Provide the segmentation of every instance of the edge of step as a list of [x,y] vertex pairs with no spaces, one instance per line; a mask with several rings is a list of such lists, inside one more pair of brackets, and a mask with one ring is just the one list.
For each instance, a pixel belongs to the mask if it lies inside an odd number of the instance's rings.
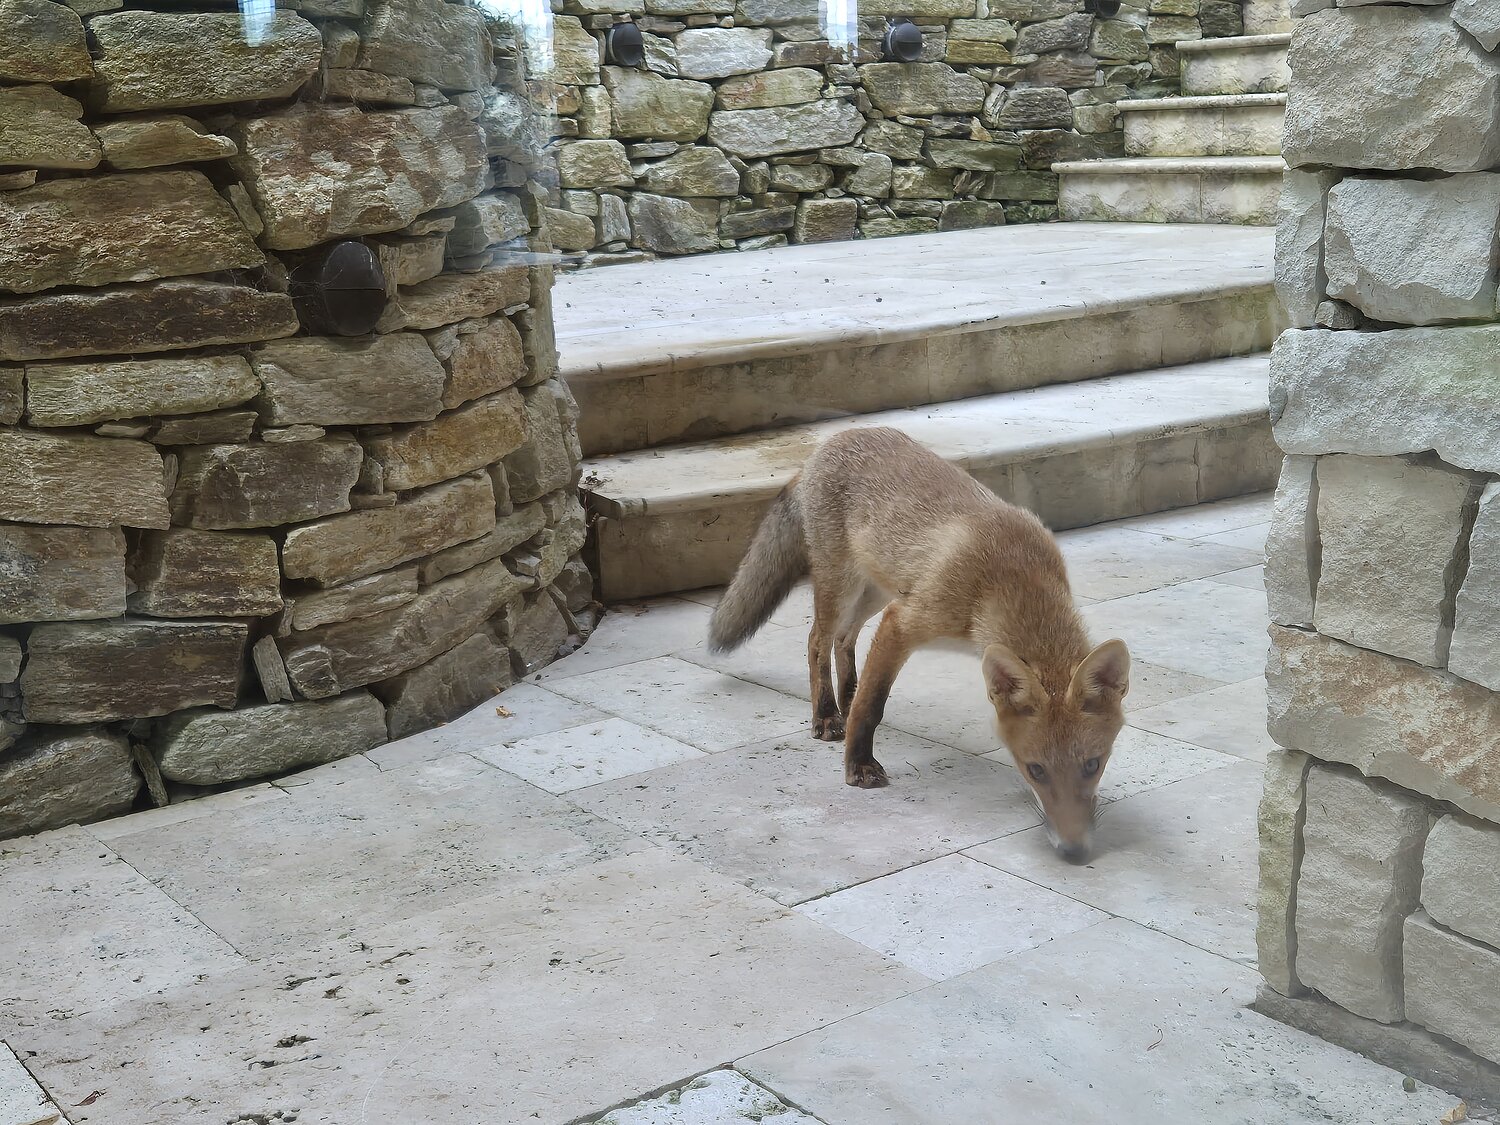
[[1100,160],[1059,162],[1050,166],[1053,173],[1078,175],[1280,175],[1287,169],[1283,156],[1196,156],[1134,157]]
[[1288,32],[1263,34],[1179,41],[1175,45],[1179,53],[1187,54],[1249,49],[1268,47],[1289,47],[1293,35]]
[[1284,92],[1183,96],[1119,101],[1115,105],[1119,112],[1124,113],[1159,111],[1186,111],[1286,106],[1288,95]]

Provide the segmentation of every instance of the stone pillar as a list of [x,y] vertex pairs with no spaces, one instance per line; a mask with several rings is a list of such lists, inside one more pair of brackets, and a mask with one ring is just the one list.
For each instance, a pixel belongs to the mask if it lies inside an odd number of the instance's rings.
[[[554,657],[590,627],[591,582],[578,556],[584,537],[573,398],[556,375],[539,162],[549,127],[532,105],[519,33],[463,3],[416,0],[313,0],[257,16],[212,3],[0,0],[0,837],[124,812],[148,789],[155,800],[335,759],[452,718]],[[310,286],[330,249],[375,261],[363,325],[329,311],[338,297]]]
[[1277,285],[1294,325],[1273,352],[1271,402],[1275,436],[1286,457],[1265,568],[1271,612],[1270,731],[1287,754],[1273,759],[1262,813],[1261,1008],[1483,1102],[1500,1103],[1500,1007],[1490,1001],[1500,977],[1500,518],[1500,324],[1496,324],[1500,223],[1500,29],[1495,6],[1459,1],[1442,6],[1297,4],[1284,152],[1289,165],[1277,241]]

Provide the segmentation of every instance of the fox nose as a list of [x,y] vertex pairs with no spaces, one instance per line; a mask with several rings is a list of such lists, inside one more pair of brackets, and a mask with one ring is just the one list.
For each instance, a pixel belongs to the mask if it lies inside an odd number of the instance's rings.
[[1060,857],[1070,864],[1080,865],[1086,862],[1090,853],[1090,846],[1086,843],[1073,843],[1059,842],[1056,849]]

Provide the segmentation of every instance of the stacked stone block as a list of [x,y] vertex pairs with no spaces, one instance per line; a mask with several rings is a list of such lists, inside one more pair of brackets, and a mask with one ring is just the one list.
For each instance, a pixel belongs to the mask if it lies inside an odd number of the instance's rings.
[[1268,549],[1266,577],[1271,612],[1270,731],[1283,750],[1271,760],[1260,818],[1262,847],[1259,942],[1266,1009],[1490,1102],[1500,1093],[1500,762],[1500,347],[1495,276],[1500,263],[1500,46],[1491,4],[1335,6],[1298,0],[1284,153],[1289,164],[1278,233],[1277,284],[1294,327],[1277,342],[1272,361],[1272,418],[1285,461]]
[[[813,0],[566,0],[555,22],[559,187],[551,205],[555,242],[586,265],[683,254],[967,228],[1057,217],[1054,161],[1123,155],[1123,136],[1115,102],[1176,90],[1178,41],[1240,33],[1240,5],[1234,0],[1144,0],[1107,19],[1088,15],[1081,0],[916,0],[860,6],[853,42],[843,43],[821,22]],[[637,69],[607,64],[604,40],[609,26],[633,21],[646,39],[646,62]],[[910,64],[883,60],[880,39],[893,18],[910,18],[925,35],[922,58]]]
[[[0,0],[0,749],[0,837],[120,813],[149,794],[155,800],[340,758],[450,719],[546,663],[590,628],[591,583],[578,555],[584,540],[574,402],[557,375],[551,323],[542,165],[547,127],[535,110],[516,33],[471,6],[439,0],[315,0],[260,16],[170,4],[123,7],[119,0]],[[361,241],[381,264],[374,331],[336,336],[310,309],[299,280],[334,243]]]

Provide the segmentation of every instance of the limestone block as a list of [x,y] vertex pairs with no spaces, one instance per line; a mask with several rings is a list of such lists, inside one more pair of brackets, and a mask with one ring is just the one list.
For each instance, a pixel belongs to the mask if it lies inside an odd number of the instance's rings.
[[900,165],[895,168],[893,175],[892,194],[896,199],[928,199],[932,200],[948,198],[953,194],[953,178],[951,172],[935,168],[916,165]]
[[1172,46],[1179,42],[1201,39],[1203,35],[1200,22],[1194,17],[1163,14],[1150,16],[1145,31],[1145,37],[1148,45],[1163,45]]
[[892,121],[878,121],[869,122],[862,134],[861,142],[866,148],[896,160],[923,160],[923,147],[925,136],[921,130]]
[[95,79],[91,90],[101,110],[109,113],[258,101],[289,97],[316,72],[322,57],[322,39],[317,29],[294,11],[278,10],[255,43],[248,42],[240,13],[122,11],[95,17],[88,25],[95,53]]
[[[321,74],[309,88],[314,97],[324,100],[350,100],[362,106],[408,106],[418,103],[417,89],[409,79],[358,69],[334,69]],[[441,104],[440,95],[431,104]]]
[[258,416],[254,410],[228,410],[167,419],[161,422],[151,431],[149,438],[153,443],[162,446],[234,443],[248,441],[258,420]]
[[594,220],[587,216],[556,208],[545,208],[543,212],[547,234],[556,250],[590,250],[597,242]]
[[635,245],[661,253],[681,254],[717,250],[719,243],[719,203],[710,199],[682,199],[646,193],[632,195],[627,205]]
[[1493,372],[1500,349],[1500,324],[1468,327],[1416,328],[1376,332],[1286,331],[1278,339],[1272,353],[1270,399],[1275,438],[1282,449],[1291,454],[1317,454],[1338,451],[1375,457],[1434,451],[1448,464],[1489,472],[1500,472],[1500,414],[1493,409],[1493,381],[1483,373]]
[[553,380],[525,391],[525,406],[527,443],[506,456],[505,463],[511,499],[517,503],[525,503],[572,483],[577,466],[581,458],[576,436],[571,426],[576,408],[564,382]]
[[446,373],[422,334],[409,332],[350,338],[296,338],[272,342],[252,353],[252,364],[264,390],[256,401],[264,424],[277,427],[295,424],[348,425],[414,421],[435,418],[440,411]]
[[[34,741],[0,760],[0,838],[32,833],[122,814],[130,809],[141,786],[126,739],[100,730],[87,729],[51,735]],[[4,19],[4,4],[0,2],[0,19]]]
[[126,612],[125,538],[120,528],[43,527],[18,524],[0,524],[0,624],[40,621],[81,620],[117,617]]
[[388,333],[404,328],[432,329],[467,320],[488,317],[502,310],[522,305],[530,299],[531,287],[527,266],[509,265],[484,269],[473,273],[446,273],[401,291],[395,301],[391,302],[377,327],[377,332]]
[[512,676],[509,651],[486,633],[478,633],[426,664],[376,685],[374,690],[387,705],[389,737],[396,740],[459,717],[511,685]]
[[604,84],[610,95],[611,115],[616,136],[622,138],[649,138],[674,141],[693,141],[707,133],[714,96],[713,87],[705,83],[683,80],[671,80],[654,73],[609,66],[603,70]]
[[446,376],[442,397],[442,408],[447,410],[513,385],[527,374],[523,344],[519,331],[508,318],[497,317],[488,321],[469,322],[476,325],[475,330],[461,332],[445,362]]
[[972,229],[988,226],[1004,225],[1006,218],[1003,205],[999,203],[974,200],[956,200],[944,204],[939,226],[942,231]]
[[1500,222],[1500,173],[1469,173],[1436,180],[1346,178],[1329,193],[1324,257],[1328,296],[1354,305],[1374,319],[1424,326],[1450,320],[1491,318],[1496,310],[1496,268],[1500,261],[1496,235]]
[[117,720],[165,714],[188,707],[206,705],[233,707],[236,701],[249,628],[245,623],[142,620],[129,618],[116,621],[41,625],[32,630],[28,642],[28,661],[20,680],[25,718],[30,722],[69,723]]
[[[350,106],[302,104],[277,113],[242,121],[231,133],[241,153],[230,161],[265,222],[264,245],[277,249],[299,249],[336,237],[400,230],[425,211],[455,206],[484,190],[487,166],[484,137],[478,125],[453,105],[398,112],[363,112]],[[338,161],[330,162],[328,153],[338,153]]]
[[1297,936],[1296,931],[1297,885],[1304,852],[1303,828],[1306,817],[1305,785],[1311,759],[1297,751],[1275,750],[1268,757],[1258,815],[1259,849],[1259,874],[1256,935],[1259,971],[1269,986],[1284,995],[1295,996],[1304,991],[1296,971]]
[[384,680],[430,661],[479,631],[485,622],[525,589],[530,580],[516,578],[498,558],[422,589],[411,601],[391,610],[323,626],[280,640],[280,645],[293,686],[307,698],[324,698],[352,688]]
[[1309,633],[1271,626],[1272,647],[1267,674],[1270,736],[1280,745],[1297,748],[1322,759],[1350,764],[1369,776],[1384,777],[1405,788],[1451,803],[1477,817],[1500,822],[1500,756],[1488,751],[1500,743],[1500,696],[1454,676]]
[[750,109],[802,104],[816,100],[820,97],[824,82],[822,72],[808,68],[789,67],[781,69],[732,77],[717,85],[717,104],[719,109]]
[[89,527],[164,527],[168,524],[162,460],[155,448],[145,442],[72,433],[64,435],[0,427],[0,479],[6,483],[0,490],[0,518],[30,523],[73,524]]
[[132,361],[29,364],[26,369],[28,422],[33,426],[50,427],[85,425],[107,420],[204,412],[245,403],[257,394],[261,386],[245,359],[234,355],[184,357],[161,357]]
[[873,63],[861,68],[865,88],[875,106],[885,113],[918,116],[954,113],[978,113],[982,107],[986,89],[984,83],[970,75],[958,72],[942,63]]
[[371,0],[363,29],[359,67],[401,77],[450,91],[479,90],[489,84],[492,66],[491,47],[482,12],[477,8],[435,0]]
[[359,476],[364,456],[358,443],[342,436],[299,442],[193,446],[182,449],[177,482],[170,499],[174,524],[206,529],[266,527],[309,520],[349,509],[349,493]]
[[1425,804],[1404,792],[1337,769],[1314,765],[1308,772],[1303,858],[1296,890],[1296,970],[1302,982],[1355,1014],[1388,1024],[1403,1019],[1402,960],[1402,927],[1407,916],[1417,907],[1421,875],[1421,853],[1432,819]]
[[12,637],[0,637],[0,684],[8,685],[13,684],[19,675],[22,663],[23,650],[19,641]]
[[1021,165],[1021,149],[1017,145],[951,138],[935,138],[928,142],[929,155],[933,165],[939,169],[954,169],[993,172],[1015,170]]
[[859,135],[864,123],[863,117],[852,103],[838,99],[827,99],[803,105],[744,110],[723,110],[713,113],[708,136],[714,144],[733,154],[749,160],[772,155],[849,144]]
[[557,659],[559,650],[570,634],[568,625],[549,593],[544,590],[527,597],[524,607],[514,618],[508,639],[511,649],[512,668],[517,679],[521,679]]
[[1452,17],[1456,23],[1475,38],[1488,51],[1493,52],[1500,48],[1500,8],[1491,0],[1457,0],[1452,9]]
[[708,146],[694,146],[681,149],[659,162],[649,165],[640,177],[639,185],[642,190],[660,195],[683,197],[724,197],[737,195],[740,191],[741,176],[721,150]]
[[611,187],[633,187],[635,182],[623,143],[613,140],[580,140],[564,144],[558,149],[558,167],[562,185],[569,188],[596,189]]
[[850,176],[845,187],[851,194],[874,199],[884,199],[890,195],[893,183],[893,163],[890,157],[882,153],[875,152],[865,155],[859,166]]
[[1123,61],[1145,61],[1149,56],[1149,45],[1145,29],[1125,20],[1100,20],[1095,23],[1088,44],[1089,53],[1100,59]]
[[1414,464],[1402,459],[1338,455],[1320,458],[1317,469],[1317,517],[1321,554],[1314,623],[1319,633],[1434,667],[1445,666],[1452,629],[1452,601],[1467,561],[1465,548],[1481,486],[1481,477],[1442,466]]
[[891,14],[911,16],[921,22],[928,20],[939,20],[957,17],[968,18],[976,16],[976,6],[973,0],[896,0],[880,10]]
[[554,79],[560,83],[571,85],[591,85],[600,82],[601,43],[584,28],[578,17],[558,14],[553,17]]
[[18,83],[41,82],[68,82],[93,77],[93,67],[82,23],[75,12],[50,0],[0,0],[0,27],[5,27],[5,35],[0,40],[0,81]]
[[1278,206],[1276,245],[1275,287],[1292,325],[1306,328],[1315,323],[1317,309],[1327,290],[1324,269],[1324,228],[1328,193],[1339,180],[1339,173],[1327,170],[1311,171],[1288,169],[1284,174]]
[[302,631],[313,629],[321,625],[382,613],[405,604],[415,598],[418,588],[416,567],[405,567],[354,580],[343,585],[297,594],[288,600],[287,622],[291,629]]
[[[1094,22],[1093,16],[1085,11],[1058,18],[1025,25],[1021,28],[1015,46],[1015,54],[1043,54],[1055,51],[1081,51],[1087,48]],[[1191,38],[1196,36],[1186,35],[1181,38]]]
[[262,265],[265,260],[231,206],[198,171],[173,171],[51,180],[23,190],[0,193],[0,228],[12,232],[0,242],[0,288],[25,294],[59,286],[92,286]]
[[1446,814],[1438,820],[1429,835],[1423,857],[1422,906],[1429,916],[1438,923],[1467,937],[1500,949],[1500,901],[1497,897],[1496,873],[1500,871],[1500,827],[1456,814]]
[[95,167],[100,161],[100,144],[82,121],[83,105],[46,84],[13,87],[0,87],[0,167],[82,170]]
[[691,28],[678,34],[674,39],[678,75],[687,79],[715,79],[756,72],[764,69],[771,59],[772,32],[768,29],[740,27],[730,28]]
[[1066,91],[1054,88],[1021,88],[1011,91],[1005,98],[998,113],[993,118],[994,124],[1000,129],[1070,128],[1073,120],[1073,107]]
[[127,600],[131,611],[145,616],[174,618],[219,616],[256,617],[279,612],[283,609],[276,542],[269,536],[177,528],[144,533],[130,558],[128,573],[135,588]]
[[404,495],[391,507],[349,512],[288,530],[281,561],[288,578],[309,578],[327,587],[378,572],[487,534],[495,525],[495,498],[489,478],[482,473]]
[[1271,620],[1279,625],[1312,628],[1316,590],[1321,561],[1317,519],[1318,499],[1315,458],[1292,456],[1284,459],[1276,492],[1270,529],[1267,537],[1264,581]]
[[448,248],[448,236],[443,233],[435,233],[415,238],[385,238],[373,240],[386,281],[388,296],[395,296],[401,286],[415,286],[438,275],[444,270]]
[[810,243],[845,240],[855,237],[858,214],[858,203],[852,199],[814,199],[803,201],[798,207],[794,232],[795,240],[799,243]]
[[[1408,918],[1405,924],[1405,965],[1406,1013],[1408,1019],[1457,1043],[1492,1062],[1500,1063],[1500,951],[1450,932],[1419,912]],[[1495,877],[1492,870],[1486,873],[1491,883]]]
[[[453,212],[456,222],[454,230],[447,236],[449,256],[458,257],[480,253],[492,246],[512,241],[527,234],[531,228],[518,198],[510,193],[480,196],[459,205]],[[439,271],[435,270],[426,277],[433,276]]]
[[151,746],[164,779],[188,784],[211,785],[271,775],[329,762],[368,750],[386,741],[385,711],[378,699],[360,690],[328,700],[275,703],[246,707],[230,712],[196,709],[172,715],[153,738]]
[[1448,670],[1466,679],[1500,692],[1500,483],[1491,482],[1484,489],[1469,542],[1468,569],[1456,599],[1454,626],[1448,661]]
[[103,148],[104,161],[115,169],[126,170],[223,159],[235,155],[238,149],[229,138],[205,132],[194,119],[179,115],[153,115],[102,122],[94,130]]
[[582,504],[575,494],[566,494],[562,504],[562,510],[553,521],[541,550],[537,577],[540,584],[546,587],[559,578],[581,550],[587,537],[587,519]]
[[[1488,55],[1453,23],[1446,10],[1397,5],[1319,10],[1298,23],[1290,48],[1289,61],[1296,78],[1289,93],[1282,152],[1292,167],[1309,164],[1386,169],[1430,168],[1456,172],[1482,170],[1500,165],[1500,58]],[[1370,105],[1380,105],[1381,113],[1369,113]]]
[[512,388],[448,411],[432,421],[397,428],[388,434],[373,436],[366,440],[366,455],[381,468],[385,490],[400,491],[448,480],[500,460],[526,440],[525,417],[521,394]]
[[417,567],[418,579],[424,586],[504,555],[537,535],[545,526],[545,516],[539,504],[526,504],[498,520],[491,531],[481,536],[438,552],[423,560]]
[[19,422],[24,412],[25,386],[24,379],[24,369],[19,366],[2,366],[0,370],[0,425],[13,425]]

